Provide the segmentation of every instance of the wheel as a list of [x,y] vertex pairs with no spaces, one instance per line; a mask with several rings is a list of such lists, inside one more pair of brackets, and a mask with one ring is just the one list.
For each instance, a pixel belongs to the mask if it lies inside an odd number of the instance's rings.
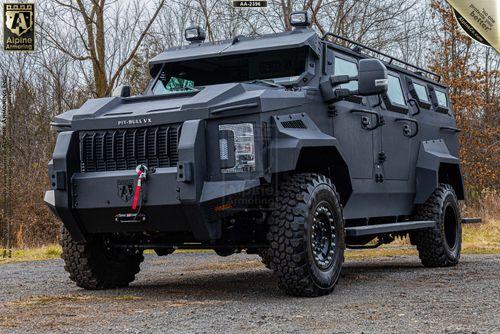
[[216,254],[222,257],[226,257],[234,254],[237,251],[233,248],[215,248],[213,249]]
[[344,221],[339,197],[330,179],[322,175],[316,174],[295,174],[288,178],[280,185],[270,217],[268,239],[270,243],[270,251],[271,266],[278,281],[280,288],[290,295],[311,297],[328,294],[332,291],[340,275],[343,262],[345,245],[344,238]]
[[453,189],[449,184],[440,184],[434,192],[424,204],[417,206],[415,220],[435,220],[437,223],[435,228],[412,232],[410,235],[412,241],[417,247],[422,264],[427,267],[444,267],[456,265],[459,261],[461,249],[462,235],[461,218],[457,198]]
[[100,238],[89,236],[89,240],[85,243],[74,242],[71,237],[68,231],[63,227],[61,235],[62,257],[65,263],[65,269],[70,275],[70,279],[80,287],[91,290],[106,289],[126,286],[135,279],[135,275],[140,271],[140,264],[144,259],[142,253],[133,255],[127,254],[123,251],[118,251],[110,252],[104,246],[104,241]]

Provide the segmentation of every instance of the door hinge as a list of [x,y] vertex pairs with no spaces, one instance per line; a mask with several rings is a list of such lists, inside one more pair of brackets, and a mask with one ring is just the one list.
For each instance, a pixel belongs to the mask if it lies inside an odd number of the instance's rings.
[[383,170],[381,164],[375,164],[375,182],[378,183],[382,183],[384,180]]
[[378,160],[380,164],[384,163],[387,159],[386,153],[382,151],[378,153]]

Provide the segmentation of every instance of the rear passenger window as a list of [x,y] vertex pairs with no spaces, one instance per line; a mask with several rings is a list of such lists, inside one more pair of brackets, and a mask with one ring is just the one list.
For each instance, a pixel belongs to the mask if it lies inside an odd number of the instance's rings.
[[437,98],[438,106],[445,108],[449,107],[448,106],[447,98],[445,93],[441,92],[442,91],[435,90],[436,98]]
[[401,105],[406,105],[406,103],[404,97],[400,80],[398,77],[389,74],[388,77],[388,88],[387,93],[388,97],[392,103],[395,103]]
[[419,100],[427,103],[431,103],[430,102],[428,95],[427,90],[425,86],[417,83],[413,83],[414,87],[416,93]]
[[[357,76],[358,74],[357,63],[340,58],[336,57],[334,67],[334,75],[342,75]],[[352,81],[348,83],[338,86],[341,88],[352,90],[358,90],[358,81]]]

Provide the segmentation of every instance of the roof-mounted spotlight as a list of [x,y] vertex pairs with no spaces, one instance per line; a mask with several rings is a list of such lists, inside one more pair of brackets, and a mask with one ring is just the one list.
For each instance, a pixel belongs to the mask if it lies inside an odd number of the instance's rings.
[[192,43],[199,43],[203,42],[206,38],[206,34],[202,27],[198,27],[200,26],[196,26],[194,27],[190,27],[186,29],[185,30],[185,38],[186,40],[191,42]]
[[295,11],[297,12],[292,12],[290,16],[290,24],[294,27],[299,28],[303,28],[308,27],[311,25],[311,21],[309,15],[307,11]]

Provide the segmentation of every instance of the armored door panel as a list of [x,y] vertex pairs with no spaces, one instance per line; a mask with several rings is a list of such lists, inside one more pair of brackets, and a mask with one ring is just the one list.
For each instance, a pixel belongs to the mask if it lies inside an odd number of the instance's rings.
[[[339,140],[348,163],[351,178],[356,179],[373,179],[373,173],[374,163],[373,156],[373,131],[366,130],[366,124],[374,124],[374,117],[369,114],[356,112],[366,107],[366,99],[362,99],[358,96],[352,96],[344,100],[339,101],[334,104],[333,119],[334,136]],[[353,76],[357,75],[357,59],[328,49],[327,54],[326,73],[332,75],[348,75]],[[349,83],[341,85],[336,88],[342,88],[352,90],[357,90],[357,82],[353,81]]]
[[373,131],[363,129],[362,124],[363,120],[367,120],[372,124],[374,121],[371,116],[351,112],[360,106],[351,102],[343,101],[336,104],[336,108],[337,116],[333,119],[334,131],[334,135],[339,141],[342,147],[344,153],[348,161],[349,169],[352,178],[357,179],[372,179],[374,163],[373,156]]
[[384,178],[390,180],[407,180],[409,176],[409,170],[411,150],[411,138],[404,134],[412,131],[410,123],[396,121],[397,116],[386,113],[383,112],[386,125],[381,128],[382,141],[381,151],[385,157],[385,161],[383,164]]
[[388,79],[389,84],[387,93],[383,94],[383,106],[379,110],[384,119],[385,123],[380,129],[381,145],[379,156],[382,163],[382,167],[384,179],[389,180],[408,180],[410,173],[410,166],[412,151],[412,138],[417,134],[418,128],[417,121],[410,115],[405,92],[400,75],[394,72],[388,72]]

